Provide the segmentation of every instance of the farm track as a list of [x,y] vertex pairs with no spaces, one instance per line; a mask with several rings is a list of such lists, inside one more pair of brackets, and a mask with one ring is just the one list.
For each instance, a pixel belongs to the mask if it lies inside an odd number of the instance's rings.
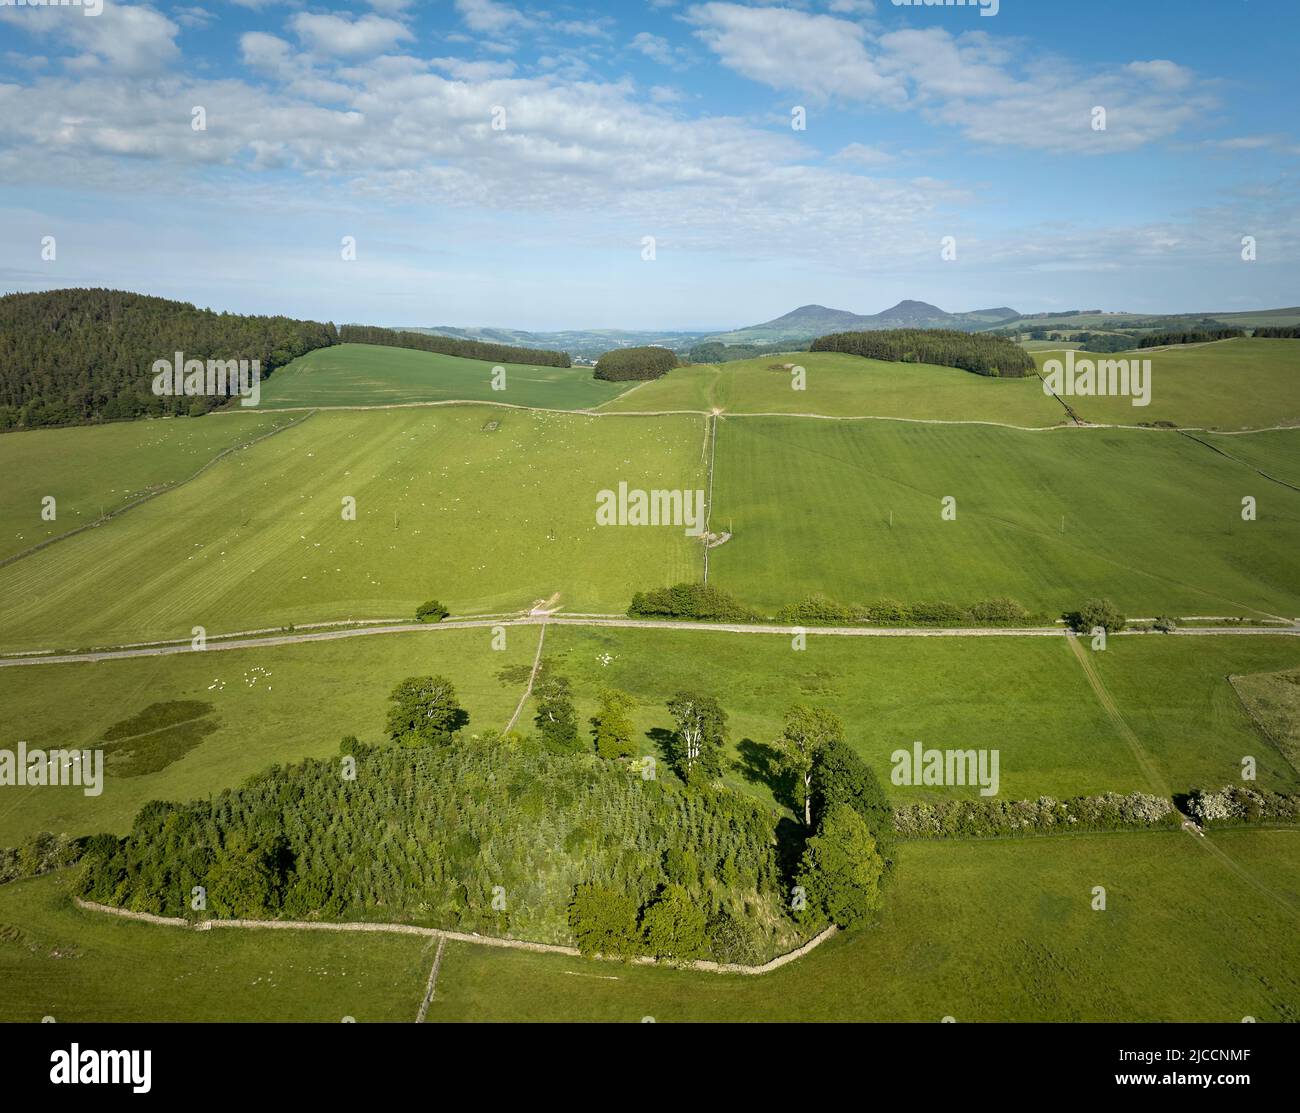
[[433,999],[446,944],[446,936],[439,937],[439,939],[433,964],[426,987],[426,991],[416,1018],[416,1023],[424,1023],[429,1006]]
[[[533,406],[487,399],[450,399],[420,402],[276,407],[261,411],[265,413],[366,411],[457,406],[493,406],[515,410],[604,418],[680,416],[711,416],[716,413],[732,418],[767,417],[796,418],[830,421],[887,421],[931,425],[975,425],[1029,432],[1051,432],[1072,429],[1130,430],[1153,433],[1194,432],[1212,432],[1216,435],[1236,435],[1298,429],[1296,425],[1275,425],[1236,430],[1211,430],[1199,427],[1162,428],[1146,425],[1062,421],[1051,425],[1029,426],[985,420],[942,419],[860,414],[844,415],[781,411],[738,411],[719,409],[604,410],[600,408],[557,408]],[[600,405],[606,405],[625,394]],[[228,415],[237,411],[221,411]]]
[[[1067,629],[1054,627],[832,627],[814,626],[803,628],[773,624],[735,624],[605,617],[566,617],[555,615],[530,615],[521,617],[469,619],[436,624],[408,623],[259,638],[218,639],[221,635],[210,635],[205,649],[196,650],[187,642],[125,649],[94,650],[82,653],[35,656],[31,650],[19,656],[0,657],[0,668],[95,661],[291,645],[347,638],[511,626],[548,625],[733,633],[737,634],[794,636],[798,631],[812,636],[849,637],[1061,637],[1074,636]],[[1300,624],[1285,626],[1257,627],[1182,627],[1164,637],[1215,636],[1300,636]],[[1112,636],[1157,636],[1141,630],[1122,631]]]
[[1080,636],[1071,634],[1067,638],[1067,643],[1072,653],[1078,661],[1098,701],[1120,736],[1128,746],[1149,786],[1156,795],[1170,798],[1172,790],[1142,745],[1136,734],[1125,720],[1087,654],[1080,644]]
[[531,693],[540,667],[546,630],[546,621],[542,620],[537,647],[534,660],[526,687],[503,733],[507,733],[513,729]]
[[1300,918],[1300,909],[1291,900],[1264,884],[1229,855],[1220,847],[1214,844],[1210,837],[1189,831],[1193,838],[1213,857],[1262,895],[1267,897],[1294,917]]

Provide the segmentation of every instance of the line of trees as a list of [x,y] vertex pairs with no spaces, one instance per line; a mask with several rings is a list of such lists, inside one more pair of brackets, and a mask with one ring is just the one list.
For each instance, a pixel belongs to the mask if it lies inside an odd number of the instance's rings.
[[986,333],[971,333],[954,330],[899,329],[836,333],[821,337],[811,343],[810,350],[846,353],[879,360],[929,364],[958,368],[982,375],[998,377],[1022,377],[1035,374],[1035,364],[1031,355],[1007,338]]
[[80,288],[0,296],[0,430],[82,424],[147,416],[200,415],[225,404],[226,397],[154,395],[152,364],[161,359],[172,361],[179,350],[186,359],[259,360],[262,377],[307,352],[338,342],[334,324],[272,316],[248,316],[201,309],[188,303],[116,290]]
[[1202,343],[1246,336],[1245,332],[1238,328],[1216,328],[1212,329],[1197,329],[1181,331],[1168,331],[1151,334],[1141,338],[1138,344],[1138,348],[1145,348],[1196,343]]
[[807,350],[807,343],[792,341],[763,345],[731,345],[718,341],[703,341],[692,346],[688,352],[688,358],[693,363],[714,364],[756,358],[764,355]]
[[666,348],[655,346],[614,349],[603,354],[598,360],[594,369],[594,378],[611,381],[649,380],[658,378],[680,365],[680,361],[674,352]]
[[801,626],[834,625],[912,626],[1020,626],[1044,623],[1045,617],[1033,614],[1017,600],[1005,597],[986,599],[963,605],[941,600],[904,603],[896,600],[882,599],[870,604],[840,603],[820,593],[778,609],[775,618],[778,623]]
[[496,363],[510,363],[540,366],[569,367],[573,365],[567,352],[513,346],[489,342],[368,326],[349,324],[339,328],[339,342],[398,347]]
[[1256,328],[1252,334],[1258,338],[1283,338],[1300,339],[1300,325],[1292,325],[1288,326],[1273,326]]
[[672,586],[634,593],[627,612],[629,617],[658,618],[742,623],[762,621],[763,616],[753,608],[740,602],[729,593],[712,585],[700,583],[680,583]]

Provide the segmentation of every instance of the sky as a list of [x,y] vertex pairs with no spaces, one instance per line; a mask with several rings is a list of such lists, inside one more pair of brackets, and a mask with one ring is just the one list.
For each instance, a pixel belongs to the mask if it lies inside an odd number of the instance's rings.
[[227,310],[384,325],[711,330],[758,324],[808,302],[870,314],[912,297],[954,312],[1006,305],[1025,313],[1087,308],[1141,312],[1223,311],[1300,305],[1300,144],[1295,46],[1300,16],[1293,0],[995,0],[967,5],[821,0],[751,3],[638,0],[534,4],[523,0],[373,0],[351,4],[232,0],[153,5],[105,0],[55,7],[0,0],[0,292],[108,285]]

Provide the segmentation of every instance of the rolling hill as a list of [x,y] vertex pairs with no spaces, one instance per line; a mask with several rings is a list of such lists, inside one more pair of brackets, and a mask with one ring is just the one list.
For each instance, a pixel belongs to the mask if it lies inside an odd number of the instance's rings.
[[803,306],[771,321],[712,336],[708,339],[730,344],[762,343],[777,340],[804,341],[832,332],[910,328],[975,330],[1019,318],[1018,312],[1005,306],[962,313],[949,313],[929,303],[905,299],[892,307],[874,315],[862,315],[814,304]]

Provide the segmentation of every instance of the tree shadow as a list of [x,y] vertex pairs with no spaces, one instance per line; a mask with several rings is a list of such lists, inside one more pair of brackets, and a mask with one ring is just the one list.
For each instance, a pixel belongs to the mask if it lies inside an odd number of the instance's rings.
[[802,824],[787,816],[779,819],[775,827],[777,864],[784,887],[788,892],[795,882],[807,839],[810,833]]
[[751,783],[766,785],[780,804],[795,809],[798,804],[796,797],[796,779],[782,768],[780,754],[776,747],[744,737],[737,746],[737,758],[733,763],[733,768],[744,778]]
[[673,732],[663,727],[654,727],[646,732],[645,737],[654,745],[656,752],[656,761],[663,769],[675,771],[673,760]]

